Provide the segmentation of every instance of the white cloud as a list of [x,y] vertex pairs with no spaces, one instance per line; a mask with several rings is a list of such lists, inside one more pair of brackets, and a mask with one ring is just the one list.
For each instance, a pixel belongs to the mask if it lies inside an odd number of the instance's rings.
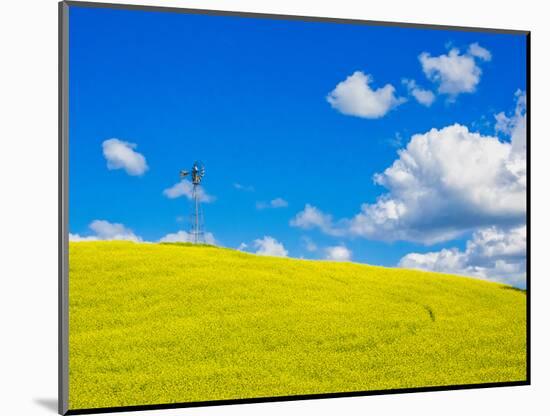
[[128,228],[122,224],[118,223],[110,223],[109,221],[101,220],[94,220],[89,226],[90,229],[95,232],[98,238],[102,240],[122,240],[141,241],[141,238],[135,235],[132,230]]
[[145,157],[134,150],[137,146],[136,144],[127,142],[114,138],[103,141],[102,146],[103,154],[107,162],[107,166],[109,170],[120,169],[124,169],[129,175],[136,176],[143,175],[148,169]]
[[389,192],[383,195],[373,204],[363,204],[361,212],[352,219],[349,224],[351,233],[360,236],[392,240],[406,240],[430,243],[451,239],[470,229],[493,224],[509,224],[524,221],[526,209],[526,184],[525,155],[514,154],[511,143],[502,142],[494,137],[483,136],[469,131],[467,127],[456,124],[439,130],[433,129],[426,133],[413,136],[407,147],[399,152],[399,158],[381,174],[375,175],[375,182],[387,188]]
[[438,84],[438,92],[442,94],[447,94],[452,98],[461,93],[474,93],[479,82],[482,72],[476,61],[476,58],[486,61],[491,59],[491,55],[489,51],[475,43],[470,45],[468,52],[462,55],[457,48],[452,48],[448,53],[435,57],[426,52],[420,54],[419,59],[424,73],[429,80]]
[[395,89],[390,83],[378,89],[372,89],[370,85],[373,77],[360,71],[356,71],[351,75],[337,85],[333,91],[328,94],[327,100],[333,108],[344,114],[365,118],[369,118],[373,119],[382,117],[392,109],[405,101],[405,98],[398,98],[395,94]]
[[256,239],[253,244],[256,249],[256,254],[269,256],[286,257],[288,256],[288,252],[285,248],[282,243],[278,242],[277,240],[270,236],[265,236],[261,239]]
[[509,124],[511,119],[507,116],[506,116],[505,112],[501,112],[494,115],[495,119],[495,132],[501,132],[505,134],[510,134],[510,128]]
[[288,207],[288,202],[282,198],[278,197],[268,202],[262,201],[260,201],[256,202],[256,208],[260,210],[265,209],[272,208],[276,209],[277,208],[283,208]]
[[94,234],[87,236],[81,236],[78,234],[69,234],[69,241],[85,241],[108,240],[126,240],[138,242],[142,241],[141,237],[137,236],[133,231],[122,224],[118,223],[114,223],[104,220],[94,220],[89,225],[90,230],[94,231]]
[[247,244],[243,242],[237,247],[237,250],[242,251],[246,250],[248,248],[248,244]]
[[435,95],[432,91],[424,89],[418,86],[415,80],[409,79],[403,79],[402,82],[407,88],[410,94],[421,104],[427,107],[431,106],[435,100]]
[[73,242],[88,241],[97,241],[98,239],[98,237],[93,235],[91,236],[82,236],[78,234],[75,234],[69,233],[69,241]]
[[471,43],[468,49],[468,53],[472,56],[479,58],[485,61],[489,61],[492,59],[492,55],[490,51],[482,47],[477,43]]
[[526,225],[523,225],[509,229],[505,229],[494,227],[483,228],[475,232],[472,239],[467,244],[467,252],[471,257],[479,262],[483,259],[513,259],[524,258],[526,253]]
[[346,247],[342,245],[337,246],[327,247],[325,250],[326,255],[326,259],[337,261],[351,261],[352,252]]
[[[190,243],[194,242],[194,236],[190,233],[186,231],[181,230],[174,233],[170,233],[162,237],[159,241],[160,242],[176,243],[177,242],[190,242]],[[204,242],[207,244],[216,245],[216,241],[214,235],[209,232],[204,233]]]
[[[191,200],[193,196],[193,186],[191,182],[187,180],[183,179],[181,181],[175,184],[171,187],[164,190],[163,193],[165,196],[171,199],[177,198],[183,196]],[[199,200],[204,203],[209,203],[214,201],[216,198],[206,193],[206,192],[201,185],[197,190],[199,196]]]
[[508,116],[503,112],[501,112],[495,115],[495,131],[500,132],[510,137],[514,154],[525,154],[526,148],[526,95],[524,91],[518,90],[515,92],[516,106],[512,115]]
[[316,207],[309,204],[306,204],[303,210],[298,213],[290,222],[290,225],[296,227],[304,229],[311,229],[318,228],[325,233],[331,235],[340,235],[343,233],[334,226],[332,216],[324,213]]
[[236,189],[242,191],[248,192],[252,192],[255,190],[253,186],[249,185],[245,185],[238,183],[234,183],[233,186]]
[[399,261],[399,267],[433,271],[470,276],[492,280],[521,286],[525,284],[526,266],[525,256],[526,252],[526,225],[507,229],[494,227],[478,229],[467,243],[465,251],[461,251],[455,248],[442,250],[437,252],[419,253],[409,253]]

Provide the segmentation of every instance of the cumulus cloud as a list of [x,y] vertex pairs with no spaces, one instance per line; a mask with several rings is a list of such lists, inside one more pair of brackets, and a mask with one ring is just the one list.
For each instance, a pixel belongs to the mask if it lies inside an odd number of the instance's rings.
[[427,52],[420,54],[419,59],[424,73],[428,79],[438,85],[438,92],[442,94],[447,94],[452,98],[462,93],[473,93],[476,89],[481,77],[482,71],[478,65],[476,59],[483,61],[487,61],[491,59],[491,53],[476,43],[475,43],[470,45],[468,52],[462,55],[458,48],[453,48],[446,54],[433,57]]
[[326,255],[326,259],[336,261],[351,261],[352,252],[346,247],[342,245],[327,247],[325,250]]
[[[163,193],[165,196],[171,199],[177,198],[183,196],[191,200],[193,197],[193,186],[191,182],[187,180],[183,179],[171,187],[164,190]],[[197,190],[199,196],[199,200],[204,203],[209,203],[214,201],[216,198],[206,193],[206,192],[201,185]]]
[[405,99],[396,96],[395,89],[391,84],[387,84],[383,87],[376,89],[371,88],[372,78],[371,76],[360,71],[356,71],[344,80],[337,84],[334,90],[329,93],[326,99],[333,108],[344,114],[359,117],[373,119],[382,117],[392,109],[405,101]]
[[271,236],[264,236],[263,238],[254,240],[253,245],[256,250],[256,254],[261,255],[283,257],[287,257],[288,253],[283,244],[279,242]]
[[508,116],[503,111],[495,115],[495,131],[510,137],[514,154],[520,155],[525,154],[526,150],[526,96],[525,92],[521,90],[517,90],[515,94],[516,106],[512,114]]
[[418,86],[415,80],[409,79],[403,79],[402,82],[407,88],[410,94],[415,98],[417,102],[427,107],[431,106],[435,100],[435,95],[432,91],[422,88]]
[[267,202],[263,201],[260,201],[256,202],[256,208],[260,210],[265,209],[272,208],[274,209],[279,208],[283,208],[288,207],[288,202],[282,198],[279,197]]
[[389,192],[383,195],[373,204],[363,204],[361,212],[352,219],[349,225],[351,233],[357,235],[392,240],[405,240],[432,243],[451,239],[470,229],[493,224],[512,224],[524,220],[526,209],[526,182],[525,157],[514,153],[510,143],[502,142],[495,137],[483,136],[469,131],[467,127],[456,124],[439,130],[433,129],[426,133],[413,136],[407,147],[399,152],[399,158],[382,173],[374,176],[375,183],[387,188]]
[[89,236],[82,236],[79,234],[77,234],[69,233],[69,241],[73,242],[88,241],[95,241],[99,240],[97,236],[93,235]]
[[81,241],[110,240],[125,240],[138,242],[142,241],[141,237],[137,236],[133,231],[122,224],[118,223],[114,223],[104,220],[94,220],[89,224],[89,228],[94,234],[86,236],[82,236],[78,234],[69,234],[69,240],[74,242]]
[[[194,242],[194,236],[190,233],[186,231],[182,230],[174,233],[167,234],[160,239],[159,238],[159,242],[166,242],[170,243],[181,242],[190,242],[190,243]],[[216,245],[216,241],[214,235],[207,231],[204,235],[204,242],[207,244]]]
[[492,55],[490,51],[482,47],[477,43],[471,43],[468,49],[468,53],[472,56],[479,58],[485,61],[489,61],[492,59]]
[[145,157],[134,150],[137,146],[136,144],[127,142],[114,138],[103,141],[102,146],[103,154],[107,162],[107,166],[109,170],[124,169],[129,175],[136,176],[143,175],[148,169]]
[[446,249],[437,252],[417,253],[409,253],[400,260],[399,267],[426,270],[477,277],[524,287],[526,271],[526,225],[506,229],[493,226],[480,229],[474,233],[472,238],[467,242],[465,251],[461,251],[456,248]]
[[342,234],[342,231],[338,229],[334,226],[332,216],[323,212],[316,207],[309,204],[306,204],[303,210],[298,213],[290,222],[291,226],[308,230],[316,228],[329,235],[337,236]]

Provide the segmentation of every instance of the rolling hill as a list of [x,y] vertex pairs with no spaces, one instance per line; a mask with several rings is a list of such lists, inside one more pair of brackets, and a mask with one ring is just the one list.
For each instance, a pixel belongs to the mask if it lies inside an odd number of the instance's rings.
[[526,380],[526,297],[524,292],[501,284],[457,276],[356,264],[257,256],[229,249],[207,246],[100,241],[70,243],[69,394],[70,409],[295,395]]

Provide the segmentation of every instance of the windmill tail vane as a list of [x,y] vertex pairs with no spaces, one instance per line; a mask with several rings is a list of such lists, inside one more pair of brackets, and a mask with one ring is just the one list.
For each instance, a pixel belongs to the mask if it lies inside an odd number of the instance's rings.
[[191,181],[193,186],[192,195],[193,207],[191,217],[191,228],[190,232],[193,243],[204,243],[204,218],[200,202],[202,193],[200,186],[205,173],[205,167],[201,162],[196,161],[190,170],[180,170],[180,178],[184,178],[191,175]]

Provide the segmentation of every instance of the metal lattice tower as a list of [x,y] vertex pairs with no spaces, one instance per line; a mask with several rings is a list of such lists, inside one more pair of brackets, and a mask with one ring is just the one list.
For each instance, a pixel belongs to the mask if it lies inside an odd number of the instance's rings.
[[200,186],[205,173],[205,166],[199,161],[195,161],[190,171],[184,170],[180,171],[180,178],[184,178],[190,175],[193,188],[192,191],[192,195],[193,207],[191,217],[191,227],[190,234],[194,243],[204,243],[204,218],[201,206],[201,201],[202,191]]

